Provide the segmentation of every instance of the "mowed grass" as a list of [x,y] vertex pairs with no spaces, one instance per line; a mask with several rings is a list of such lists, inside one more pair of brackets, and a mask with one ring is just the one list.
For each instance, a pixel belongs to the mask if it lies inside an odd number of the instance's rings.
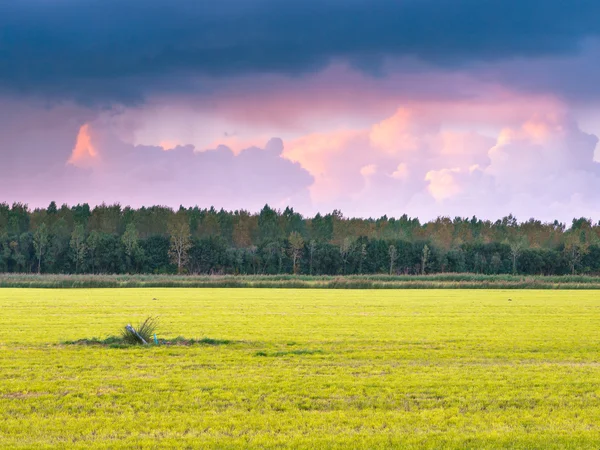
[[[600,295],[593,291],[405,290],[130,289],[58,290],[0,289],[0,448],[446,448],[600,448]],[[93,345],[67,345],[63,342],[118,334],[125,323],[136,323],[150,315],[160,316],[159,338],[172,339],[178,336],[207,342],[189,346],[112,348]]]

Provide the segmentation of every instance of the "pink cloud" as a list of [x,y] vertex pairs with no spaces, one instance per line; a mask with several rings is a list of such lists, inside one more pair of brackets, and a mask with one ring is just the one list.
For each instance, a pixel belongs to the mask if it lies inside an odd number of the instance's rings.
[[[201,80],[206,90],[201,94],[165,98],[157,97],[143,109],[166,104],[170,106],[156,120],[161,122],[176,114],[178,109],[185,110],[185,115],[195,122],[197,117],[218,117],[234,129],[238,126],[245,129],[270,130],[308,134],[333,129],[352,128],[360,124],[366,126],[393,117],[398,108],[405,108],[410,114],[426,118],[433,124],[441,121],[472,126],[488,125],[511,126],[521,123],[540,111],[566,111],[565,105],[554,96],[546,94],[522,94],[501,85],[461,71],[430,71],[410,60],[387,69],[386,77],[372,77],[343,65],[332,65],[326,70],[299,78],[276,75],[265,75],[224,80],[208,79]],[[425,126],[422,119],[418,124]]]
[[91,167],[98,163],[98,153],[94,147],[90,133],[90,129],[89,124],[83,124],[78,133],[75,146],[69,159],[68,163],[81,168],[87,167]]
[[18,165],[20,160],[10,159],[0,167],[0,190],[3,194],[2,201],[23,201],[35,206],[45,206],[52,200],[74,204],[86,202],[91,204],[119,202],[124,205],[137,206],[159,204],[177,207],[181,204],[257,210],[268,203],[274,206],[284,206],[289,203],[308,208],[308,188],[312,182],[312,177],[305,169],[281,156],[283,145],[279,139],[272,139],[261,148],[253,147],[242,150],[236,155],[226,147],[204,152],[196,152],[193,146],[177,146],[169,151],[157,146],[134,146],[121,140],[103,120],[86,123],[71,135],[70,142],[62,145],[73,150],[62,153],[49,145],[36,147],[14,147],[15,154],[22,154],[23,159],[33,161],[37,153],[42,151],[51,152],[56,160],[54,166],[48,166],[34,176],[23,177]]
[[[600,187],[600,171],[593,159],[597,138],[582,132],[560,104],[556,109],[536,112],[519,124],[500,127],[498,121],[494,124],[498,131],[490,136],[471,130],[446,129],[444,117],[448,113],[450,122],[456,118],[454,104],[448,110],[430,109],[428,105],[419,105],[415,111],[404,105],[393,115],[364,129],[342,130],[308,135],[288,142],[283,155],[298,162],[315,176],[315,181],[310,190],[312,199],[317,209],[328,209],[345,205],[362,215],[398,214],[411,211],[427,217],[442,211],[450,215],[477,214],[494,217],[518,211],[543,218],[561,217],[574,199],[588,198],[589,211],[600,212],[600,203],[589,194]],[[504,115],[503,111],[496,115],[491,114],[493,121]]]
[[458,181],[456,175],[460,173],[460,169],[456,168],[451,169],[432,170],[426,173],[425,179],[428,183],[428,190],[434,199],[438,201],[454,197],[462,192],[463,188]]
[[301,137],[286,144],[283,154],[285,158],[298,163],[312,174],[315,180],[310,189],[312,200],[333,201],[341,196],[350,195],[359,191],[364,182],[360,170],[366,165],[364,152],[368,145],[368,135],[365,131],[343,130],[339,130],[328,133],[317,133]]
[[349,130],[338,130],[328,133],[315,133],[287,142],[283,156],[299,163],[316,178],[311,188],[311,197],[316,204],[331,203],[343,197],[362,200],[370,196],[389,195],[391,189],[402,190],[400,197],[408,198],[415,193],[424,190],[427,183],[426,174],[432,170],[443,170],[450,159],[464,168],[488,161],[487,152],[495,140],[473,132],[441,131],[441,122],[428,116],[425,109],[413,110],[404,107],[398,109],[395,114],[365,129]]

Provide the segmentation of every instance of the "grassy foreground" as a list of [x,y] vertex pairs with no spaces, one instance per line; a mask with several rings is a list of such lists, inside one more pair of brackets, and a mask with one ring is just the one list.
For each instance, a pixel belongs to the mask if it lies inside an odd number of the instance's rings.
[[419,276],[409,275],[359,275],[337,276],[279,275],[135,275],[70,275],[0,274],[0,287],[45,288],[149,288],[168,287],[191,288],[281,288],[304,289],[571,289],[600,289],[600,276],[533,276],[511,275],[488,275],[464,273],[451,273]]
[[[68,290],[0,289],[0,448],[366,448],[600,448],[600,297],[593,291],[462,291],[182,289],[72,289]],[[159,338],[172,340],[178,336],[199,341],[192,345],[116,348],[106,345],[64,344],[94,337],[103,340],[129,322],[136,323],[148,315],[160,316]]]

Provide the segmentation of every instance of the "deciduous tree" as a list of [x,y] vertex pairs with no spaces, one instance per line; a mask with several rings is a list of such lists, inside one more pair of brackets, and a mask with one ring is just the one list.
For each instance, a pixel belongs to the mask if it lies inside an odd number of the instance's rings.
[[169,255],[172,261],[177,267],[178,273],[182,273],[183,267],[187,261],[188,257],[188,253],[191,247],[191,234],[189,220],[185,211],[180,209],[177,213],[172,216],[168,224],[168,230],[170,237],[170,244]]
[[397,253],[397,249],[395,245],[390,245],[388,249],[389,258],[390,262],[390,267],[389,274],[392,275],[394,270],[395,263],[397,259],[398,254]]
[[421,256],[421,274],[424,275],[426,271],[427,264],[429,260],[430,250],[428,245],[424,245]]
[[304,248],[304,240],[299,232],[292,231],[289,236],[290,255],[292,259],[293,269],[293,273],[296,274],[298,273],[298,262],[302,255],[302,252]]
[[48,229],[45,223],[41,223],[35,231],[33,237],[33,243],[35,251],[36,256],[38,261],[38,274],[41,273],[42,267],[42,261],[46,251],[48,245],[49,237]]
[[90,232],[86,241],[86,245],[89,251],[89,256],[91,261],[91,265],[92,273],[96,273],[96,255],[99,243],[100,243],[100,233],[95,230]]
[[74,229],[72,233],[70,243],[70,247],[73,252],[73,260],[74,260],[76,269],[75,270],[78,274],[84,264],[87,250],[85,235],[85,230],[82,224],[77,224]]
[[128,270],[132,269],[134,257],[139,248],[139,238],[138,233],[136,227],[134,223],[129,223],[121,239],[123,245],[126,258],[126,265]]
[[312,275],[313,273],[314,256],[315,256],[317,245],[316,241],[314,239],[310,241],[309,246],[309,274]]

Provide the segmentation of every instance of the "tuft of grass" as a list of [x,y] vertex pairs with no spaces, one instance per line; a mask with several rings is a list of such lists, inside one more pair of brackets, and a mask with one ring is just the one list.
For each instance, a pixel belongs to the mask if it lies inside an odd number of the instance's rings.
[[323,354],[324,352],[319,349],[315,350],[307,349],[297,349],[299,350],[284,351],[280,351],[274,352],[270,354],[264,351],[259,351],[254,354],[256,356],[263,357],[267,357],[269,356],[274,357],[278,357],[295,355],[299,356],[308,355]]
[[[110,336],[104,339],[95,338],[72,340],[62,342],[63,345],[88,346],[95,346],[115,348],[126,348],[132,346],[136,346],[140,345],[139,339],[135,341],[133,340],[127,340],[122,336]],[[158,346],[193,346],[197,345],[218,346],[233,344],[241,341],[236,341],[210,338],[194,339],[186,338],[182,336],[171,339],[158,339]],[[154,342],[152,338],[152,341],[148,341],[149,345]]]
[[231,344],[233,342],[229,340],[223,340],[208,338],[204,338],[197,341],[195,341],[195,343],[209,345],[215,346]]
[[106,346],[123,344],[123,338],[116,336],[110,336],[105,339],[95,338],[83,339],[64,341],[63,344],[66,345],[96,346]]
[[293,355],[301,356],[306,355],[310,355],[321,354],[325,353],[321,350],[317,349],[318,350],[304,349],[298,349],[300,350],[283,351],[279,351],[272,354],[272,356],[277,357]]
[[121,336],[123,343],[131,345],[136,345],[149,344],[153,342],[153,336],[158,326],[158,319],[155,317],[149,316],[142,322],[135,329],[129,325],[122,330]]
[[206,337],[201,339],[190,339],[180,336],[179,336],[174,339],[168,340],[159,340],[160,345],[182,345],[186,346],[195,345],[205,345],[216,346],[232,344],[234,342],[230,340],[224,340],[214,339]]

